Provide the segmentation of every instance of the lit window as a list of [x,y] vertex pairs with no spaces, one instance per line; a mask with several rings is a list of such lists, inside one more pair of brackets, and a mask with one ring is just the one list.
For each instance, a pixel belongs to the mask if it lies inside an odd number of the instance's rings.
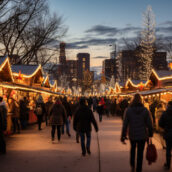
[[85,63],[83,63],[83,69],[85,69]]

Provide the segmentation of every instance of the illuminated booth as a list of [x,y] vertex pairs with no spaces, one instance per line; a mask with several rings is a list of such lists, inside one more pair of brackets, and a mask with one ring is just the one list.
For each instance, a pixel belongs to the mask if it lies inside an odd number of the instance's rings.
[[[6,85],[8,83],[12,84],[14,80],[13,77],[10,64],[9,59],[6,55],[5,57],[1,57],[0,60],[0,96],[2,96],[4,101],[7,102],[7,101],[8,98],[11,92],[11,90],[10,90],[6,87],[3,86]],[[9,114],[7,114],[7,133],[9,133],[10,135],[12,124],[11,115]],[[6,105],[7,107],[7,103],[6,102]]]

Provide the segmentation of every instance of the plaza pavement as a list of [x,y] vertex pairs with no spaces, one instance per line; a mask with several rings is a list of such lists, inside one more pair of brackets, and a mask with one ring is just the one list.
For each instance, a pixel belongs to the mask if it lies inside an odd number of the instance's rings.
[[[75,133],[72,129],[71,133],[73,137],[69,138],[66,134],[62,136],[60,144],[56,141],[53,145],[50,138],[51,127],[47,127],[43,124],[43,131],[38,131],[36,125],[30,126],[27,130],[23,131],[19,134],[13,135],[7,138],[7,155],[0,155],[0,172],[99,172],[99,159],[97,139],[97,135],[93,129],[92,135],[91,152],[92,152],[91,156],[81,157],[81,151],[80,144],[77,144],[75,140]],[[120,142],[120,138],[122,123],[120,118],[116,117],[112,117],[108,118],[104,117],[102,123],[99,123],[99,130],[98,134],[100,146],[100,152],[101,172],[130,172],[129,159],[129,141],[125,146]],[[161,146],[155,137],[152,142],[156,144],[158,151],[158,159],[156,163],[148,165],[144,155],[143,172],[162,172],[163,170],[162,166],[164,162],[165,158],[165,153]]]

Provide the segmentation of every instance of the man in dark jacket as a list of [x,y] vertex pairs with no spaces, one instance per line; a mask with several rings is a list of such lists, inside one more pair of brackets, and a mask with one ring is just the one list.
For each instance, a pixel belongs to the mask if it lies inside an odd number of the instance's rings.
[[[82,154],[84,157],[86,154],[86,150],[88,154],[91,154],[90,150],[91,134],[91,123],[93,124],[96,131],[97,133],[98,131],[98,127],[92,111],[87,105],[86,107],[86,100],[83,98],[81,98],[80,101],[80,105],[75,114],[73,125],[74,130],[80,133],[81,142]],[[85,147],[85,134],[87,138],[87,143]]]
[[164,136],[166,143],[166,164],[165,162],[164,167],[167,171],[168,170],[170,169],[171,159],[172,142],[172,101],[169,101],[168,103],[167,110],[164,112],[163,113],[159,121],[159,126],[164,129]]
[[2,133],[6,130],[7,126],[7,111],[4,101],[3,103],[3,99],[4,98],[0,97],[0,152],[4,154],[6,153],[6,145],[4,137],[4,133]]
[[[140,95],[136,93],[131,104],[127,110],[126,109],[124,119],[122,133],[121,137],[121,141],[124,142],[127,134],[127,130],[129,127],[129,137],[131,145],[130,154],[130,162],[131,168],[133,172],[135,171],[135,157],[136,147],[137,149],[137,163],[136,172],[141,172],[142,170],[143,155],[145,144],[145,143],[148,138],[153,136],[153,126],[150,114],[148,110],[146,109],[142,103],[142,99]],[[147,132],[148,130],[148,134]]]

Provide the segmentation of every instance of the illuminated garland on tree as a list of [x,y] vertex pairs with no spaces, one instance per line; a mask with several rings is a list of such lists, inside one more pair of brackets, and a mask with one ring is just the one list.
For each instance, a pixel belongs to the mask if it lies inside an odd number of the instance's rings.
[[154,45],[153,47],[156,38],[155,35],[155,17],[152,10],[151,6],[148,6],[146,11],[143,15],[143,22],[144,28],[141,33],[141,41],[140,46],[141,48],[139,57],[140,67],[139,74],[139,78],[143,80],[147,80],[149,78],[152,68],[152,61],[154,50]]

